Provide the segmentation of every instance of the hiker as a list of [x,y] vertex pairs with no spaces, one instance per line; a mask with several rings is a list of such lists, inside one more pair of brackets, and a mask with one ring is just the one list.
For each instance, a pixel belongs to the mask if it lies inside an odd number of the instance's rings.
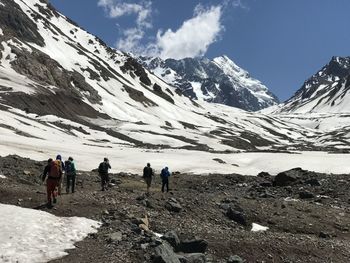
[[47,188],[47,205],[48,209],[53,207],[52,203],[56,203],[57,201],[56,197],[57,197],[56,189],[60,180],[61,180],[62,176],[62,167],[61,163],[57,160],[54,161],[50,158],[46,167],[45,167],[42,179],[43,183],[44,182],[47,176],[46,184]]
[[151,167],[150,163],[147,163],[147,166],[144,167],[143,172],[143,177],[145,182],[147,186],[147,194],[151,193],[150,192],[150,189],[153,175],[154,175],[153,169]]
[[[65,170],[65,167],[60,154],[59,153],[56,157],[56,162],[57,160],[60,164],[62,172],[66,171]],[[60,181],[58,183],[57,187],[58,195],[61,195],[62,189],[63,176],[61,176]]]
[[65,165],[66,184],[66,193],[69,194],[70,187],[71,185],[72,191],[73,194],[75,190],[76,170],[74,161],[72,157],[69,157],[67,161],[66,159],[64,166]]
[[160,174],[162,182],[162,186],[161,190],[164,194],[164,189],[166,185],[167,192],[169,192],[169,178],[171,174],[168,168],[169,167],[166,167],[161,170],[161,174]]
[[107,186],[109,182],[108,170],[111,169],[108,158],[104,158],[104,161],[101,163],[100,164],[98,169],[99,175],[101,178],[101,183],[102,191],[103,191],[107,190]]

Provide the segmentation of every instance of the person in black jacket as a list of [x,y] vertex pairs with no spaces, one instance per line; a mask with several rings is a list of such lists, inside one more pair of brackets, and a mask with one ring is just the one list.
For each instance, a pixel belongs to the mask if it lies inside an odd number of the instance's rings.
[[154,175],[153,169],[151,167],[150,162],[149,164],[148,162],[146,167],[144,167],[143,172],[143,177],[145,182],[147,186],[147,194],[151,193],[150,192],[150,189],[153,175]]
[[111,167],[108,158],[104,158],[104,161],[101,163],[100,164],[98,169],[99,175],[101,179],[101,183],[102,191],[108,190],[107,189],[107,188],[109,181],[108,170],[112,168]]
[[72,191],[73,194],[75,191],[76,172],[75,164],[73,158],[71,157],[70,156],[66,162],[65,160],[65,165],[66,183],[66,192],[68,195],[71,185]]

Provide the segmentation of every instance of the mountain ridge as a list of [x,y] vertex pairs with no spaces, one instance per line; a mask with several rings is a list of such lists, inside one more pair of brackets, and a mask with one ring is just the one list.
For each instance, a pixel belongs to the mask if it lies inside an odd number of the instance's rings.
[[286,113],[305,113],[309,112],[324,113],[341,113],[350,112],[350,92],[349,94],[350,86],[350,57],[345,57],[333,56],[328,64],[323,67],[316,73],[306,80],[300,89],[296,91],[292,97],[280,105],[277,112]]

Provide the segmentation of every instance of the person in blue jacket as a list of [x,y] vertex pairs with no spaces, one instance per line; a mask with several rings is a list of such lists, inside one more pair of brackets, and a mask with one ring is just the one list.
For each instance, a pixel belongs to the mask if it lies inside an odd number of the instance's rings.
[[171,175],[171,174],[168,167],[166,167],[161,170],[161,174],[162,186],[161,190],[164,194],[165,187],[166,185],[166,192],[169,192],[169,178]]

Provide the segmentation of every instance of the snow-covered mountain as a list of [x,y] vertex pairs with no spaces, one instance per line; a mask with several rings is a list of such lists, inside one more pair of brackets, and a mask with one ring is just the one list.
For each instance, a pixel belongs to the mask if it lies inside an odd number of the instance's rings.
[[306,113],[310,112],[317,113],[350,113],[350,57],[333,57],[329,63],[305,82],[301,88],[288,100],[279,107],[278,112]]
[[169,59],[163,60],[159,58],[145,57],[139,57],[138,59],[142,64],[156,75],[167,83],[178,88],[187,96],[192,99],[218,103],[239,108],[250,111],[256,111],[279,103],[277,97],[270,92],[267,87],[257,80],[251,77],[248,72],[238,66],[226,56],[222,56],[210,60],[206,58],[187,58],[179,60]]
[[[221,104],[210,103],[203,100],[195,101],[183,95],[180,89],[167,84],[163,80],[152,74],[134,59],[128,55],[109,47],[96,37],[83,30],[70,20],[58,12],[44,0],[0,0],[0,155],[15,153],[37,159],[42,160],[59,152],[66,156],[73,154],[88,167],[94,167],[97,158],[108,156],[118,164],[133,164],[138,168],[150,159],[157,165],[170,164],[176,157],[182,167],[202,167],[202,171],[232,171],[233,167],[230,162],[220,163],[214,160],[218,156],[242,150],[256,151],[269,150],[285,150],[306,149],[329,150],[348,149],[350,140],[344,132],[343,137],[332,136],[333,127],[322,130],[317,128],[312,124],[305,128],[306,119],[300,122],[263,114],[248,112]],[[227,73],[235,68],[225,58],[219,58],[209,63],[214,68],[225,68]],[[243,71],[237,75],[246,76]],[[337,127],[338,131],[344,131]]]

